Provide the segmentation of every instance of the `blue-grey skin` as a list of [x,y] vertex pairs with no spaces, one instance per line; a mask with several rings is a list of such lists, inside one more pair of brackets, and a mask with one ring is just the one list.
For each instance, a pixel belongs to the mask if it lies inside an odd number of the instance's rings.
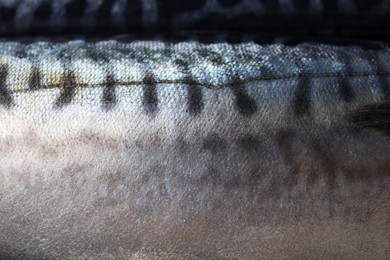
[[354,46],[346,47],[305,42],[292,47],[281,44],[259,45],[251,42],[239,44],[202,44],[195,42],[168,43],[153,41],[122,43],[111,41],[92,43],[74,41],[66,43],[37,42],[30,44],[3,42],[0,46],[0,257],[12,259],[386,259],[390,257],[390,135],[389,129],[390,71],[390,49],[386,46],[370,49]]

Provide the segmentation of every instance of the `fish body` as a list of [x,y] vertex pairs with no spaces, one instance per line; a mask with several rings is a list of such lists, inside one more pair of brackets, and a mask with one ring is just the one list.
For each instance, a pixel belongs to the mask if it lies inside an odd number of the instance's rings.
[[372,49],[305,42],[292,47],[281,44],[262,45],[251,42],[241,44],[184,42],[177,43],[142,41],[126,43],[115,41],[86,42],[81,40],[62,43],[44,41],[31,43],[0,42],[0,257],[16,259],[274,259],[292,258],[387,259],[390,251],[390,146],[387,110],[390,91],[390,52],[388,46]]

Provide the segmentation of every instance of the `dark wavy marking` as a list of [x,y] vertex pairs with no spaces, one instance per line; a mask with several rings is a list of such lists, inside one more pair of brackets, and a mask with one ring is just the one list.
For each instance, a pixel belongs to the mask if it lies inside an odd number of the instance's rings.
[[198,115],[202,112],[204,105],[203,100],[203,96],[201,88],[194,83],[188,86],[188,112],[192,115]]
[[310,114],[310,89],[311,91],[310,83],[310,79],[306,77],[300,77],[298,80],[298,84],[297,89],[295,92],[294,98],[293,100],[292,107],[294,115],[299,116],[306,115]]
[[1,65],[0,68],[0,105],[5,106],[3,107],[9,108],[13,103],[13,99],[9,91],[7,90],[6,81],[8,74],[8,67],[4,65]]
[[152,76],[148,76],[144,78],[143,82],[145,86],[144,87],[144,92],[143,103],[146,113],[151,114],[157,111],[158,107],[158,97],[156,87],[156,83],[153,77]]
[[[324,44],[328,44],[340,46],[344,46],[348,47],[352,46],[356,47],[357,46],[363,49],[368,50],[379,50],[383,49],[383,42],[377,41],[366,40],[351,38],[326,37],[310,37],[299,36],[295,37],[291,37],[296,40],[296,44],[295,45],[303,42],[307,42]],[[289,39],[286,40],[289,41]]]
[[[278,132],[275,137],[285,164],[289,167],[289,172],[284,180],[287,186],[291,188],[298,184],[300,178],[304,179],[307,191],[312,190],[321,178],[321,174],[325,177],[326,183],[329,190],[334,190],[337,185],[337,177],[336,175],[338,166],[335,159],[329,151],[327,145],[319,140],[310,137],[297,134],[288,129],[285,129]],[[301,151],[306,151],[307,155],[304,156],[308,158],[302,161]],[[305,167],[303,166],[309,162],[310,167]],[[310,164],[310,161],[315,162],[315,164]]]
[[28,84],[30,89],[33,90],[39,89],[41,80],[41,77],[39,69],[35,68],[33,68],[32,72],[29,79],[29,83]]
[[367,129],[375,130],[381,132],[386,135],[390,137],[390,101],[383,101],[385,102],[369,104],[365,106],[360,107],[351,113],[347,115],[347,120],[355,125],[360,128]]
[[108,75],[106,79],[106,85],[103,90],[102,100],[103,106],[107,110],[115,106],[116,102],[117,102],[115,90],[115,83],[114,79],[112,75]]
[[87,47],[86,49],[86,53],[90,59],[92,59],[94,62],[99,64],[104,63],[109,63],[110,61],[110,57],[103,51],[97,49],[92,47]]
[[243,84],[239,79],[235,78],[236,79],[233,79],[231,83],[231,87],[235,96],[236,106],[240,114],[244,115],[245,116],[250,116],[256,112],[258,108],[256,102],[253,98],[249,96]]
[[71,103],[75,95],[76,89],[76,83],[74,77],[74,75],[70,73],[71,74],[66,75],[64,79],[64,84],[62,88],[61,93],[55,104],[56,107],[60,108]]

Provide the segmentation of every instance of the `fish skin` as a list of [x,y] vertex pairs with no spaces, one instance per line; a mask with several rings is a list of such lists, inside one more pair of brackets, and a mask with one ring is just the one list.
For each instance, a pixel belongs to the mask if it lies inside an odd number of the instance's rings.
[[387,104],[389,97],[390,52],[388,47],[372,50],[362,48],[304,43],[292,47],[278,44],[264,46],[253,43],[237,44],[202,44],[194,42],[170,43],[143,42],[121,43],[110,41],[91,43],[75,41],[66,43],[39,42],[30,44],[0,42],[0,257],[19,259],[72,259],[76,258],[113,259],[256,259],[295,258],[386,259],[390,251],[390,140],[386,132],[360,124],[356,117],[361,109],[365,110],[373,104]]
[[[243,84],[259,81],[305,78],[330,78],[367,77],[376,76],[380,79],[385,78],[389,73],[390,67],[388,63],[389,51],[389,46],[378,46],[379,50],[362,49],[359,45],[346,47],[315,43],[302,43],[292,47],[281,44],[266,45],[262,46],[254,43],[232,44],[223,43],[215,44],[200,44],[196,42],[168,43],[161,42],[141,41],[129,43],[123,43],[115,41],[103,41],[92,43],[80,40],[63,43],[53,43],[46,41],[42,41],[26,44],[10,41],[0,43],[0,51],[2,66],[7,68],[9,72],[8,78],[9,92],[21,92],[28,91],[33,88],[58,88],[62,86],[69,74],[73,75],[76,87],[93,87],[106,85],[108,70],[113,66],[112,84],[125,86],[134,85],[142,85],[145,78],[150,76],[156,83],[167,84],[183,84],[194,83],[211,89],[218,88],[225,88],[235,84],[237,80]],[[378,87],[387,95],[386,82],[382,82]]]

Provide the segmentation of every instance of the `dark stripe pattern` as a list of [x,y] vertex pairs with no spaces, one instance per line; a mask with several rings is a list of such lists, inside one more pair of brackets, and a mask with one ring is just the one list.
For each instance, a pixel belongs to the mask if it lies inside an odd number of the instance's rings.
[[117,101],[115,91],[115,83],[113,75],[108,75],[106,79],[106,85],[103,90],[103,94],[102,99],[103,107],[107,110],[111,109],[115,105]]
[[347,77],[343,77],[338,80],[340,95],[343,101],[348,102],[354,101],[353,100],[355,96],[352,88]]
[[[61,44],[45,42],[28,45],[19,43],[0,43],[3,57],[3,73],[9,65],[10,79],[6,82],[3,74],[2,91],[2,104],[11,104],[10,97],[16,93],[58,88],[61,92],[55,103],[58,108],[72,102],[77,89],[94,88],[102,90],[101,100],[102,108],[110,109],[118,102],[116,94],[116,86],[139,86],[143,88],[143,96],[139,101],[143,105],[146,112],[152,114],[158,111],[159,100],[157,88],[157,84],[166,85],[185,86],[187,91],[182,104],[190,115],[197,116],[202,114],[209,96],[204,97],[205,93],[216,92],[226,96],[220,98],[231,97],[234,108],[238,113],[248,117],[256,113],[261,105],[257,103],[257,97],[251,95],[253,89],[259,89],[263,98],[287,98],[279,102],[290,102],[289,106],[293,115],[302,116],[314,113],[311,108],[313,102],[319,102],[315,107],[328,97],[328,86],[320,83],[337,84],[339,93],[337,98],[341,102],[350,103],[344,105],[362,104],[364,100],[389,100],[390,94],[388,61],[390,57],[387,46],[378,51],[372,50],[305,43],[297,47],[248,45],[207,45],[184,42],[178,45],[162,44],[157,48],[151,46],[151,42],[124,44],[113,42],[86,43],[80,41]],[[90,66],[82,67],[80,61],[98,67],[104,76],[103,80],[95,83],[77,81],[86,74],[92,76],[97,71],[89,71]],[[134,80],[132,75],[128,78],[121,75],[125,73],[134,74],[131,66],[127,67],[127,62],[136,63],[144,77],[142,81]],[[54,60],[60,65],[65,75],[59,75],[47,67],[46,60]],[[172,77],[161,68],[172,66],[185,76],[180,78]],[[279,93],[277,89],[268,89],[268,82],[281,85],[288,92]],[[362,96],[363,81],[369,83],[372,95]],[[314,95],[318,101],[312,100],[312,85],[315,81],[316,90]],[[285,97],[291,90],[295,93],[291,96]],[[215,74],[221,80],[214,81]],[[225,77],[230,78],[229,82],[225,82]],[[56,80],[61,76],[60,83]],[[356,89],[352,84],[356,82]],[[226,94],[223,89],[231,93]],[[43,79],[48,79],[44,84]]]
[[197,86],[194,81],[192,81],[193,83],[188,85],[188,111],[190,114],[195,116],[201,114],[203,107],[204,109],[203,96],[201,87]]
[[310,83],[310,78],[303,76],[302,76],[298,78],[298,85],[294,95],[293,103],[292,104],[292,108],[294,115],[299,116],[307,115],[310,114],[310,94],[311,90]]
[[156,83],[153,77],[152,76],[149,76],[145,77],[143,82],[144,84],[144,93],[143,102],[144,108],[146,113],[150,114],[154,114],[158,109],[158,97],[156,87]]
[[254,99],[248,95],[248,94],[243,84],[238,78],[234,78],[231,82],[231,88],[235,96],[235,100],[236,106],[240,114],[244,116],[250,116],[254,114],[257,110],[258,108],[256,103]]
[[[336,174],[338,166],[337,161],[329,152],[329,148],[323,143],[321,141],[306,135],[302,135],[289,129],[283,129],[276,134],[276,140],[285,164],[289,167],[289,172],[284,181],[291,188],[298,184],[299,179],[303,178],[305,181],[307,191],[312,190],[324,174],[326,181],[327,187],[330,191],[335,189],[337,184],[337,178]],[[315,160],[316,164],[312,166],[310,170],[301,170],[309,167],[306,165],[311,163],[309,162]],[[307,156],[307,160],[302,160],[302,156]],[[306,176],[302,176],[303,172]]]
[[70,104],[75,96],[76,92],[76,87],[77,87],[73,73],[70,73],[66,75],[64,79],[64,83],[62,88],[61,93],[57,100],[55,104],[56,107],[60,108],[66,105]]
[[34,90],[36,90],[40,88],[41,76],[39,69],[35,68],[33,68],[30,76],[28,86],[29,84],[29,89]]
[[1,65],[0,68],[0,105],[4,107],[8,108],[12,105],[13,101],[13,99],[10,93],[7,89],[6,85],[6,81],[8,74],[8,67],[4,65]]

